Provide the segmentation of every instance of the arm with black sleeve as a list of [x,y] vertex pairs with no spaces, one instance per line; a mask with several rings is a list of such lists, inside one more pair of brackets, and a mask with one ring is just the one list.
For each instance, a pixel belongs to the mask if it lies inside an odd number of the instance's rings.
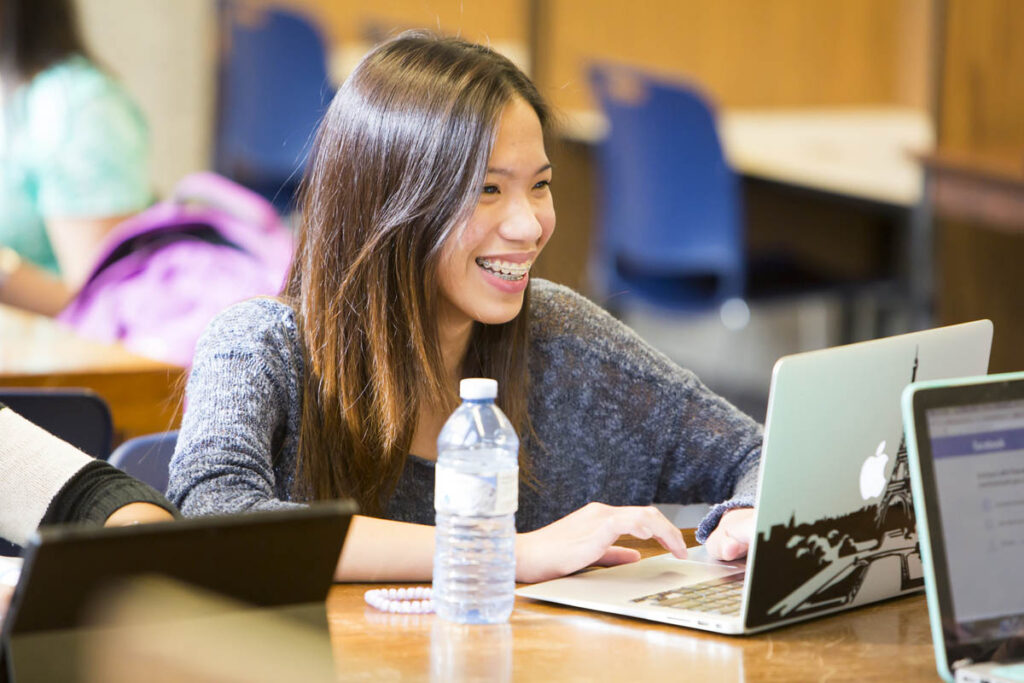
[[172,517],[178,517],[177,511],[159,492],[105,462],[94,459],[0,404],[0,536],[22,545],[41,524],[90,523],[101,525],[109,522],[118,511],[132,504],[140,503],[156,506]]

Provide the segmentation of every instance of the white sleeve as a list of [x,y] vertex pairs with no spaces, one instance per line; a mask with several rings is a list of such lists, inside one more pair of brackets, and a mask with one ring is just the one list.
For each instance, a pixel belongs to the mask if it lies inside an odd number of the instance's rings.
[[89,456],[18,415],[6,407],[0,407],[0,536],[14,543],[23,544],[37,528],[52,501],[71,477],[93,459]]

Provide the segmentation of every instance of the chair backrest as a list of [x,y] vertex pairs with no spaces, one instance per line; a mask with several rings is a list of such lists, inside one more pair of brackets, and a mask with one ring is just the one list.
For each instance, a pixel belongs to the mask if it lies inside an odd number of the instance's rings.
[[123,471],[144,482],[163,493],[167,489],[169,474],[169,463],[174,452],[178,434],[176,430],[144,436],[131,439],[123,443],[111,454],[109,462]]
[[611,128],[598,149],[601,231],[598,239],[599,267],[612,289],[619,287],[666,304],[685,307],[703,303],[709,304],[742,295],[744,283],[744,253],[741,198],[738,177],[725,160],[710,101],[691,85],[661,80],[623,66],[595,65],[590,68],[590,80]]
[[19,415],[95,458],[105,459],[110,455],[113,430],[111,414],[106,402],[96,393],[88,389],[22,388],[0,388],[0,401]]
[[301,174],[315,129],[333,94],[327,78],[325,42],[316,27],[304,17],[282,9],[254,8],[236,0],[219,0],[221,47],[218,92],[217,131],[215,149],[215,170],[272,198],[283,185],[296,183]]

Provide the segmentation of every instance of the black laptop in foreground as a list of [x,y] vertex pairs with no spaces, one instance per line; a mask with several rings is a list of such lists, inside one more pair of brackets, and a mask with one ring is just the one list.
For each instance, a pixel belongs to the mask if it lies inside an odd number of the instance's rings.
[[[325,601],[355,506],[352,502],[329,502],[296,509],[225,516],[198,517],[169,523],[112,528],[72,526],[42,528],[26,545],[22,572],[3,622],[0,677],[19,682],[39,680],[86,680],[80,632],[95,631],[95,615],[109,596],[141,580],[166,580],[225,600],[204,610],[271,613],[287,622],[322,630],[327,649]],[[142,618],[153,623],[182,616],[173,609],[153,609]]]

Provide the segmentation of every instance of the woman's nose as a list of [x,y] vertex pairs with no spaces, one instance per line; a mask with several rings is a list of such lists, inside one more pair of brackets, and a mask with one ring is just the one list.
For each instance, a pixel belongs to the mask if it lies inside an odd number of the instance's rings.
[[501,233],[504,238],[513,241],[535,243],[539,241],[543,233],[543,227],[538,215],[541,210],[528,198],[522,198],[511,204],[502,225]]

